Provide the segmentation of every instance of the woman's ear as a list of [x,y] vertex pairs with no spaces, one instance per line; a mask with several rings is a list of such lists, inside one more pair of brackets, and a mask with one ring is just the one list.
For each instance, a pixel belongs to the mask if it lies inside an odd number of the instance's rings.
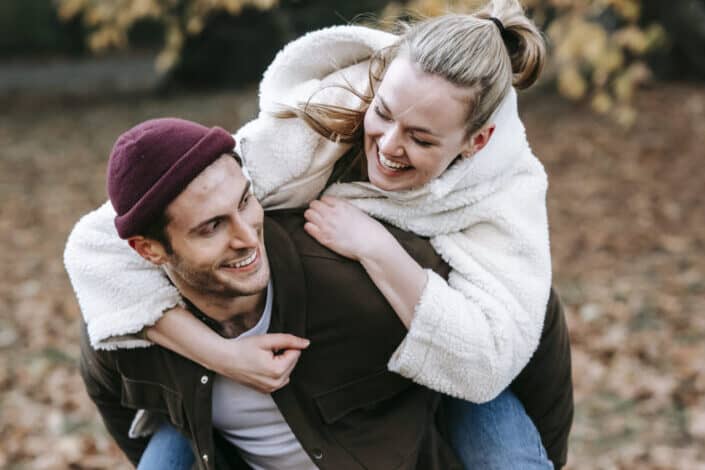
[[484,127],[478,131],[470,138],[466,147],[460,154],[465,158],[469,158],[486,146],[493,134],[496,128],[495,124],[491,124]]

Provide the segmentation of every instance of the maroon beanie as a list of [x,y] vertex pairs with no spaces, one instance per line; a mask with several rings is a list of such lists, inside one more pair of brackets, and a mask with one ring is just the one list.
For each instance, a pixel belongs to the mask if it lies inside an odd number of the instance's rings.
[[175,118],[163,118],[146,121],[123,133],[114,144],[109,160],[107,174],[107,190],[112,204],[117,213],[115,223],[119,236],[124,239],[141,234],[187,186],[194,179],[207,167],[223,154],[234,150],[235,142],[231,134],[219,127],[208,128],[197,123]]

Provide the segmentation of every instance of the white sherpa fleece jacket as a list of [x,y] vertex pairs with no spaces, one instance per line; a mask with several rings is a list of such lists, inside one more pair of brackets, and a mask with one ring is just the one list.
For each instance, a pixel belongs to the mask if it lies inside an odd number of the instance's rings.
[[[551,268],[545,196],[548,182],[542,166],[531,152],[517,110],[516,94],[512,89],[491,120],[497,127],[488,145],[470,159],[459,159],[442,175],[419,189],[389,193],[366,183],[334,184],[325,193],[344,198],[369,214],[401,228],[430,238],[433,246],[452,268],[448,282],[430,271],[408,333],[388,363],[389,369],[435,390],[474,402],[488,401],[504,390],[529,360],[538,345],[551,283]],[[298,119],[277,119],[270,116],[283,103],[292,105],[305,100],[326,84],[345,81],[361,89],[366,86],[367,60],[373,51],[394,43],[396,36],[357,26],[340,26],[310,33],[284,47],[265,73],[260,89],[260,116],[237,132],[238,149],[251,175],[256,196],[268,208],[304,206],[321,192],[337,160],[349,147],[324,140]],[[177,291],[168,282],[163,272],[141,259],[117,235],[109,202],[79,221],[66,243],[65,262],[85,318],[92,343],[96,348],[147,346],[151,344],[132,335],[155,322],[166,309],[181,302]],[[325,88],[314,95],[314,101],[355,106],[355,97],[338,89]]]

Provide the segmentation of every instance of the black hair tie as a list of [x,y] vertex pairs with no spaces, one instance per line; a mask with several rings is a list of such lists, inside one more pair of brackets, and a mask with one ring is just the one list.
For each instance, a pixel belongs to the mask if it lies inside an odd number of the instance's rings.
[[494,23],[498,28],[504,43],[507,48],[510,55],[514,54],[518,49],[520,40],[516,33],[512,31],[506,29],[503,24],[498,18],[494,17],[487,18]]
[[489,17],[489,20],[493,22],[498,28],[503,37],[506,31],[505,28],[503,24],[498,18],[494,17]]

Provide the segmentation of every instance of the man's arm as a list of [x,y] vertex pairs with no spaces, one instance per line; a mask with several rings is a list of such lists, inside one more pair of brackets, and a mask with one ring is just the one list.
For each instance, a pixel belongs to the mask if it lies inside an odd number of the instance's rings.
[[80,370],[88,395],[96,405],[108,431],[132,463],[136,466],[148,443],[149,438],[129,438],[129,430],[135,415],[136,411],[132,409],[126,408],[121,405],[121,388],[120,375],[114,366],[113,353],[93,350],[89,344],[85,325],[82,325]]

